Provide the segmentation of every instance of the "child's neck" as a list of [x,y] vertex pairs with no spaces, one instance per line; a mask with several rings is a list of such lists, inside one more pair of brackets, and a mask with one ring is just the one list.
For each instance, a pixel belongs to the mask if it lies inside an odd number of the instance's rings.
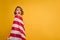
[[22,17],[22,15],[16,15],[14,16],[18,16]]

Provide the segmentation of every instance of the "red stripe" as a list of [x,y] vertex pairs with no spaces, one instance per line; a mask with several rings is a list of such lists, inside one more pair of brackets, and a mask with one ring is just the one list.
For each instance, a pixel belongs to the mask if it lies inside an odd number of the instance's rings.
[[22,20],[23,20],[21,16],[16,16],[14,17]]
[[23,40],[27,40],[24,38],[20,35],[11,33],[10,36],[20,38]]
[[24,25],[21,23],[17,21],[14,21],[13,24],[16,24],[22,27],[23,27],[24,31],[25,30]]
[[20,29],[15,27],[12,27],[12,30],[15,30],[20,32],[25,36],[26,36],[24,32],[22,32],[24,31]]

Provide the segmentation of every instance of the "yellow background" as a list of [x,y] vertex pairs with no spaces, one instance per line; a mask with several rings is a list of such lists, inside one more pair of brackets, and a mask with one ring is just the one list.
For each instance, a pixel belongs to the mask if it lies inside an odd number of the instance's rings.
[[26,33],[26,39],[29,40],[60,40],[60,1],[58,0],[0,0],[0,40],[7,40],[7,38],[9,35],[12,25],[12,24],[14,17],[14,10],[17,5],[21,6],[23,8],[24,12],[24,16],[23,17],[25,25]]

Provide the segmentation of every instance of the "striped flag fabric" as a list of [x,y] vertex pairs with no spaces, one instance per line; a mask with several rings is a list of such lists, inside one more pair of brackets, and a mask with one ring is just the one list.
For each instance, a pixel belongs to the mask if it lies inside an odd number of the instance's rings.
[[15,16],[12,27],[9,38],[7,39],[10,40],[26,40],[25,30],[24,25],[23,18],[20,16]]

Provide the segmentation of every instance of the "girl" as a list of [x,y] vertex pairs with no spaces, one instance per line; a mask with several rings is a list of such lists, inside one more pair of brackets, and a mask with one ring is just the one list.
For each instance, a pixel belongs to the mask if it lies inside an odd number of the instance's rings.
[[23,9],[19,6],[17,6],[14,12],[15,16],[13,23],[11,32],[9,37],[8,40],[26,40],[25,35],[24,23],[23,22],[22,16],[24,13],[23,14]]

